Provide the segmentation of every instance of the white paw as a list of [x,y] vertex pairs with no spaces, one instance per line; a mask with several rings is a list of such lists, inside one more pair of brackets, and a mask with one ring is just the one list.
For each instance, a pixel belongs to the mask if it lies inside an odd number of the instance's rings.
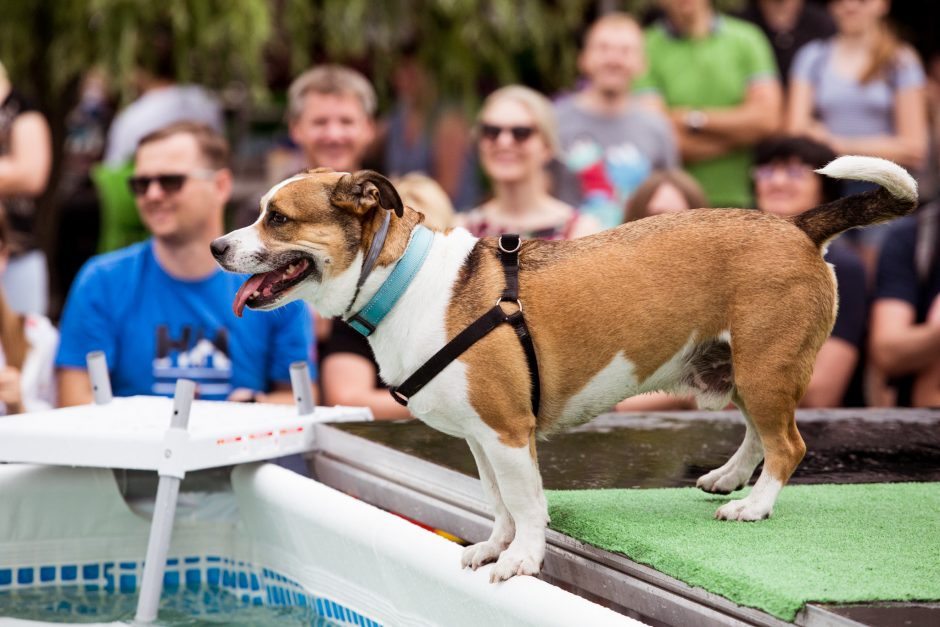
[[699,478],[697,481],[696,486],[706,492],[720,494],[729,494],[740,488],[745,484],[746,480],[741,478],[739,473],[732,471],[726,471],[722,472],[721,469],[716,469]]
[[716,511],[715,518],[722,520],[753,521],[762,520],[769,517],[772,512],[772,508],[745,498],[728,502]]
[[502,544],[489,540],[466,547],[463,551],[461,560],[461,564],[463,568],[469,567],[475,570],[482,566],[491,562],[495,561],[508,545]]
[[534,576],[538,574],[540,570],[542,561],[542,556],[537,556],[511,546],[500,555],[495,566],[491,572],[490,579],[491,583],[496,583],[505,581],[516,575],[530,575]]

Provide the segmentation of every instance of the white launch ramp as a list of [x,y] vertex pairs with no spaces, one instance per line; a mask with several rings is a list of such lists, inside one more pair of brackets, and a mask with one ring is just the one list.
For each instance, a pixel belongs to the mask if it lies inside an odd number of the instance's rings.
[[313,407],[310,380],[305,362],[291,365],[291,379],[297,406],[262,405],[193,400],[195,385],[191,380],[178,379],[174,399],[143,396],[113,399],[102,352],[89,354],[88,363],[95,404],[8,417],[0,421],[0,461],[66,466],[152,470],[160,474],[137,610],[136,621],[151,622],[156,618],[181,479],[190,471],[245,463],[312,451],[314,444],[314,424],[318,422],[361,421],[373,418],[367,408]]

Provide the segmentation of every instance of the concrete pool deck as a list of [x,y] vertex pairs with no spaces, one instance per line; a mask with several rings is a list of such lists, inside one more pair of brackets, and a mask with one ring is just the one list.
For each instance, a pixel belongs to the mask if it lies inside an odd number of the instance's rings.
[[[323,426],[313,464],[319,479],[364,500],[473,541],[486,539],[491,521],[466,444],[417,424],[376,424]],[[699,475],[724,462],[741,441],[744,423],[737,412],[663,412],[652,414],[608,414],[584,426],[540,443],[540,462],[547,489],[692,486]],[[940,480],[940,410],[855,410],[801,411],[797,420],[810,451],[794,478],[793,483],[857,483]],[[647,623],[671,625],[791,625],[763,612],[735,605],[723,597],[690,586],[617,554],[595,548],[551,530],[543,578]],[[932,625],[940,623],[940,605],[928,603],[833,606],[809,603],[796,615],[795,624],[811,627],[819,625]]]

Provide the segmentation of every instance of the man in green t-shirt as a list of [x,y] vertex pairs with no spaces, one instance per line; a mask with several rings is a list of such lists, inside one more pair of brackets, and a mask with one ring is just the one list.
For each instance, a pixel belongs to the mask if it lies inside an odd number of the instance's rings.
[[667,113],[674,127],[685,166],[701,183],[713,207],[749,207],[753,205],[749,174],[751,163],[751,148],[755,143],[777,131],[781,120],[782,94],[772,50],[763,33],[754,25],[714,11],[710,0],[661,0],[665,17],[646,30],[646,48],[649,65],[647,73],[634,84],[634,94]]

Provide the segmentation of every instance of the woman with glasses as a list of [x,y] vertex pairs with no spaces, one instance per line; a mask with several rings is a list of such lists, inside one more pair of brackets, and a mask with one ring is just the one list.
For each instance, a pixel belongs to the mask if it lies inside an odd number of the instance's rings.
[[508,233],[518,233],[528,238],[569,239],[597,232],[601,227],[594,219],[581,215],[571,206],[549,194],[550,183],[546,168],[558,153],[559,143],[553,109],[549,100],[534,90],[513,84],[489,94],[483,104],[477,126],[480,162],[492,186],[493,198],[464,215],[462,225],[477,236],[492,236]]
[[[837,282],[839,308],[831,337],[826,340],[817,357],[812,378],[801,403],[802,407],[848,407],[865,405],[862,364],[868,320],[868,299],[865,269],[859,256],[844,240],[837,239],[830,243],[825,258],[834,268]],[[825,145],[805,137],[786,136],[763,141],[756,148],[752,173],[757,209],[784,218],[798,215],[816,206],[839,198],[841,189],[837,180],[817,174],[814,170],[822,167],[837,156]]]

